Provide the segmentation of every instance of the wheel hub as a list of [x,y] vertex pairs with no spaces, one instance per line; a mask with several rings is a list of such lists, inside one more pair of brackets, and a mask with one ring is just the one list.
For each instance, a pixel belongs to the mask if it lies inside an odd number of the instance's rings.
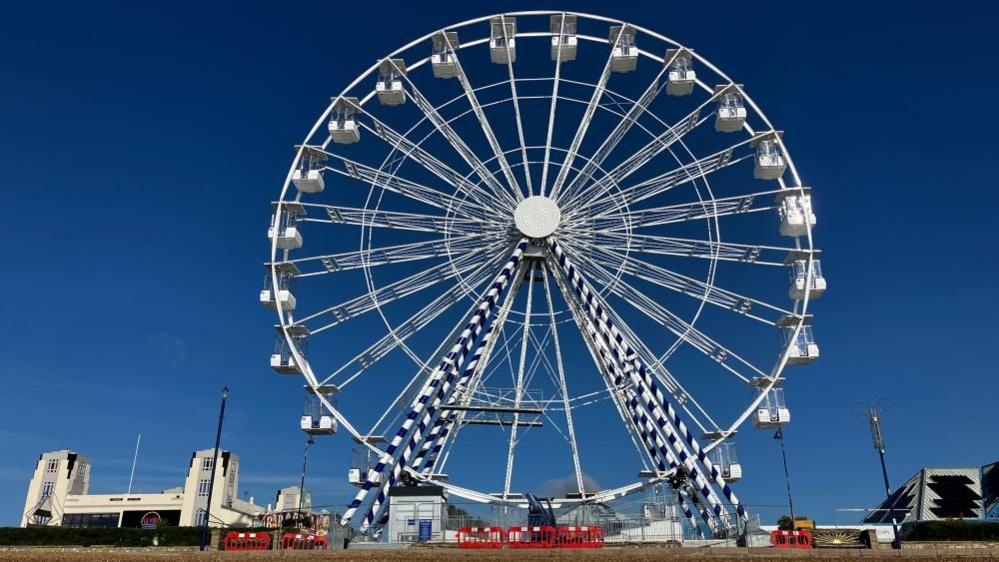
[[561,212],[554,200],[541,196],[532,196],[521,201],[516,208],[514,215],[515,224],[520,233],[529,238],[544,238],[552,234],[557,228],[561,219]]

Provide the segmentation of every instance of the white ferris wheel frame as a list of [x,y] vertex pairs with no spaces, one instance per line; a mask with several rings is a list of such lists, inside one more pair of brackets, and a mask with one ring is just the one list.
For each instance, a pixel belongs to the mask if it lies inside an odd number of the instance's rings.
[[[285,179],[281,192],[280,198],[276,203],[275,213],[278,217],[289,202],[299,203],[300,194],[289,200],[292,174],[299,165],[309,139],[313,138],[323,125],[327,122],[337,103],[344,98],[360,84],[374,75],[383,61],[390,60],[446,31],[455,31],[480,23],[486,22],[495,17],[570,16],[615,25],[628,26],[638,33],[657,39],[671,48],[683,49],[692,56],[694,60],[721,78],[726,85],[737,86],[735,82],[709,61],[695,51],[661,34],[629,22],[586,13],[554,10],[550,11],[524,11],[495,14],[467,20],[426,34],[401,47],[374,64],[356,78],[332,100],[303,141],[296,153]],[[452,118],[448,122],[462,118],[470,112],[479,111],[485,106],[512,102],[518,115],[518,129],[520,125],[518,99],[515,86],[530,80],[551,80],[551,78],[514,78],[511,70],[511,79],[473,88],[471,96],[467,90],[441,106],[433,106],[435,111],[448,104],[465,99],[469,100],[474,107]],[[781,382],[784,370],[787,365],[791,349],[789,345],[780,355],[778,360],[768,374],[769,382],[760,387],[761,391],[742,414],[720,431],[717,438],[703,448],[706,453],[734,434],[764,399],[769,391]],[[443,487],[452,494],[473,501],[493,504],[512,505],[522,505],[523,499],[499,497],[456,485],[449,482],[435,480],[432,475],[428,476],[406,466],[405,471],[418,480],[432,482]],[[280,323],[279,328],[289,347],[290,352],[310,387],[317,390],[328,377],[317,377],[310,364],[300,353],[288,328],[293,324],[289,320],[288,311],[282,309],[282,304],[277,302],[277,312]],[[670,473],[658,473],[644,480],[616,488],[589,494],[577,501],[602,502],[626,495],[663,481]],[[376,455],[384,455],[383,451],[365,439],[365,434],[354,427],[346,417],[322,394],[317,391],[316,395],[338,423],[360,443]],[[782,190],[797,190],[802,196],[806,192],[790,153],[779,135],[774,135],[774,139],[786,161],[791,176],[789,182],[782,177],[778,180]],[[509,177],[511,173],[511,166],[504,161],[507,155],[512,157],[520,153],[525,167],[537,162],[528,158],[527,151],[541,149],[538,145],[526,146],[521,129],[521,146],[496,153],[493,157],[485,161],[480,161],[479,165],[490,165],[494,160],[504,160],[501,171]],[[474,97],[474,92],[509,84],[513,91],[510,97],[479,106]],[[792,338],[796,339],[806,321],[808,306],[810,301],[811,285],[806,283],[804,298],[794,303],[794,312],[797,319]],[[747,92],[739,86],[739,91],[745,104],[763,124],[767,132],[775,130],[770,121]],[[580,168],[572,166],[572,159],[577,158],[585,161],[584,166],[593,162],[586,156],[577,153],[567,156],[562,165],[558,165],[560,174],[564,171],[566,178],[573,170],[577,175],[566,185],[570,186],[579,179]],[[807,251],[809,255],[808,266],[811,271],[814,250],[811,225],[805,221],[806,235],[795,239],[795,245],[800,250]],[[549,153],[553,150],[567,152],[564,148],[551,146],[551,124],[550,122],[544,161],[544,174],[548,174],[549,162]],[[287,250],[278,249],[277,236],[271,242],[271,263],[278,263],[282,251],[287,261]],[[464,42],[454,47],[455,55],[461,50],[489,42],[489,37]],[[666,58],[638,47],[638,54],[660,64],[666,64]],[[546,37],[555,37],[555,34],[548,32],[521,32],[517,31],[513,38]],[[576,34],[579,40],[601,44],[610,44],[610,39],[581,34]],[[428,56],[408,64],[407,72],[417,69],[431,61]],[[564,101],[586,103],[582,100],[561,97],[554,91],[551,97],[553,107],[557,102]],[[698,77],[696,83],[701,90],[710,94],[714,89]],[[377,92],[373,89],[358,102],[361,108],[375,96]],[[398,341],[401,347],[420,365],[423,361],[409,350],[404,341]],[[743,126],[743,130],[753,137],[757,135],[748,121]],[[364,269],[370,292],[375,290],[368,269]],[[694,163],[699,162],[680,137],[679,144],[695,159]],[[272,268],[271,273],[273,286],[278,287],[277,271]],[[548,309],[552,316],[552,329],[558,324],[554,319],[555,313],[551,304]],[[613,92],[604,85],[582,83],[594,88],[600,88]],[[698,316],[707,301],[705,296],[698,309]],[[545,275],[545,291],[549,293],[548,275]],[[467,174],[465,179],[471,184],[473,171]],[[392,325],[381,315],[393,336]],[[710,199],[715,200],[704,176]],[[578,454],[574,449],[573,454],[576,461],[578,478]],[[438,125],[434,124],[436,130],[428,134],[441,134]],[[559,81],[557,62],[555,80],[556,88]],[[685,337],[680,337],[674,347],[685,342]],[[464,276],[460,273],[456,277],[460,283],[464,281]],[[630,126],[643,127],[636,120]],[[594,171],[604,172],[598,163]],[[658,120],[654,113],[647,111],[645,113]],[[554,120],[554,110],[549,115],[549,120]],[[561,353],[556,353],[556,358],[561,363]],[[573,499],[566,498],[561,501],[572,503]],[[495,170],[488,169],[489,175],[495,175]],[[375,308],[382,313],[375,298]],[[523,188],[515,183],[509,187]],[[691,328],[696,320],[696,316],[690,322]],[[605,191],[609,194],[613,192],[606,186]],[[393,152],[399,148],[398,142],[393,148]],[[711,218],[717,223],[718,214]],[[509,471],[507,477],[507,488],[509,488]],[[717,263],[717,256],[712,262],[712,266]],[[426,116],[413,127],[426,120]],[[530,178],[530,172],[525,170],[526,176]],[[527,340],[526,329],[522,336]],[[555,280],[559,280],[558,275],[552,275]],[[698,190],[698,198],[704,203]],[[629,99],[624,96],[617,94],[620,98]],[[617,114],[624,119],[627,115]],[[541,187],[546,185],[542,178]],[[615,275],[620,276],[622,272],[618,271]],[[329,141],[321,147],[325,149]],[[477,183],[481,184],[484,180],[480,179]],[[623,258],[621,268],[625,267]],[[446,234],[450,238],[451,230]],[[557,336],[554,341],[557,347]],[[588,105],[594,104],[592,99]],[[455,186],[459,191],[462,187]],[[564,79],[567,83],[573,81]],[[585,181],[582,188],[586,188]],[[371,226],[366,228],[370,232]],[[381,173],[382,167],[377,170]]]

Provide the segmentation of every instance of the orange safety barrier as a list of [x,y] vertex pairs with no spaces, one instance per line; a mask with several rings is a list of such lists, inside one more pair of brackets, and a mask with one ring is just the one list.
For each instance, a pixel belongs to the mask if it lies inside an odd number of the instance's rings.
[[770,539],[774,548],[789,549],[809,549],[813,548],[813,535],[807,530],[802,529],[793,531],[785,530],[776,530],[771,533]]
[[307,534],[293,534],[289,533],[281,536],[281,550],[324,550],[328,549],[328,540],[326,536]]
[[464,527],[459,530],[457,543],[459,548],[480,549],[497,549],[503,547],[504,529],[501,527]]
[[556,540],[556,528],[549,526],[535,526],[533,527],[512,527],[507,530],[506,541],[509,548],[554,548]]
[[223,542],[223,551],[240,551],[269,550],[271,547],[271,534],[263,532],[250,533],[242,532],[230,532],[225,535]]
[[556,541],[556,546],[563,548],[602,548],[604,545],[603,532],[601,527],[589,526],[561,526],[557,528]]

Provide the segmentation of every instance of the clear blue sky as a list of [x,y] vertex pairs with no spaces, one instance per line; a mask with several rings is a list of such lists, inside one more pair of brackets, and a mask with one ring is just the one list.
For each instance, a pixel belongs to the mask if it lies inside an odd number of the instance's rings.
[[[375,60],[403,42],[456,21],[502,10],[524,9],[530,3],[352,3],[348,12],[329,3],[213,4],[57,3],[0,6],[0,181],[6,196],[0,215],[8,235],[0,281],[4,390],[0,395],[0,524],[17,524],[31,471],[40,451],[70,447],[94,459],[93,492],[124,490],[136,432],[144,434],[136,488],[151,492],[181,483],[191,451],[211,446],[220,387],[233,387],[223,444],[242,456],[242,488],[266,503],[277,487],[297,481],[303,437],[295,426],[301,400],[300,386],[276,377],[264,364],[273,339],[272,316],[254,303],[268,249],[263,232],[292,151],[329,97]],[[965,2],[932,7],[840,2],[823,9],[808,3],[565,3],[550,7],[598,13],[639,23],[691,46],[747,85],[777,127],[793,133],[794,161],[821,195],[818,239],[831,288],[816,310],[823,358],[794,379],[788,390],[795,422],[786,430],[798,512],[831,521],[835,509],[871,506],[881,498],[876,456],[855,402],[890,397],[895,405],[886,422],[891,477],[897,484],[923,465],[979,465],[997,459],[995,405],[999,387],[990,354],[999,344],[993,325],[997,317],[995,211],[999,204],[994,173],[997,86],[991,8]],[[779,456],[768,435],[756,433],[739,445],[746,477],[736,488],[749,504],[781,504],[785,499]],[[344,482],[350,446],[338,436],[317,446],[312,457],[316,504],[344,504],[352,490]],[[607,482],[617,466],[594,466],[594,477]]]

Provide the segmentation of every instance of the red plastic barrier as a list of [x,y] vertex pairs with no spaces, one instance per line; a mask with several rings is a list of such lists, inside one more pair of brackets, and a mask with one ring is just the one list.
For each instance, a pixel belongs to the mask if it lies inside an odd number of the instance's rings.
[[787,549],[809,549],[813,548],[813,535],[807,530],[802,529],[793,531],[785,530],[776,530],[771,533],[770,539],[774,548]]
[[281,536],[281,550],[324,550],[328,549],[328,540],[326,536],[307,534],[285,534]]
[[504,529],[501,527],[464,527],[459,530],[457,543],[459,548],[480,549],[497,549],[503,547]]
[[507,545],[511,548],[554,548],[556,541],[556,528],[549,526],[537,526],[533,527],[512,527],[507,530],[506,541]]
[[271,534],[263,532],[254,533],[238,532],[228,532],[224,538],[223,545],[223,550],[228,551],[240,551],[269,550],[271,547]]
[[556,541],[556,545],[561,548],[603,548],[604,542],[602,528],[593,526],[561,526],[557,528]]

